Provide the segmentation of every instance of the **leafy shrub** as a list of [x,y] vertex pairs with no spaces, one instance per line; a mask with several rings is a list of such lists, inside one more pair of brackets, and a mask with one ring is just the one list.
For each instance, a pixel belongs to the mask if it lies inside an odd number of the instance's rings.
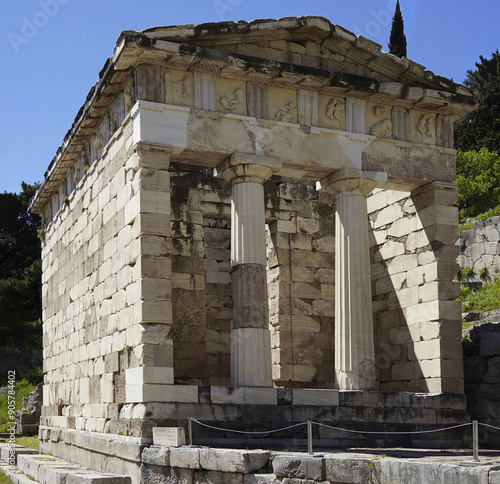
[[484,284],[474,292],[469,288],[462,285],[461,288],[461,293],[458,299],[462,304],[462,312],[473,311],[487,311],[495,309],[500,309],[500,278],[496,278],[491,284]]
[[[22,401],[23,397],[27,397],[32,391],[36,389],[36,386],[30,383],[26,380],[20,380],[15,382],[15,394],[16,410],[22,410]],[[0,433],[4,433],[7,432],[8,423],[10,422],[8,412],[8,402],[9,404],[8,394],[3,394],[5,395],[0,396]]]
[[457,164],[456,181],[458,188],[458,198],[457,205],[459,209],[460,218],[475,217],[481,214],[489,213],[492,209],[500,204],[500,156],[498,153],[489,151],[484,147],[479,151],[458,151],[456,159]]

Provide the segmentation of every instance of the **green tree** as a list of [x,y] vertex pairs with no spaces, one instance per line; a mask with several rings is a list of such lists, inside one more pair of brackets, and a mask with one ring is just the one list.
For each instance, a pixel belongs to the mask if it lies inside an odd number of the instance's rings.
[[29,201],[36,191],[37,186],[27,184],[23,182],[21,194],[4,193],[0,195],[0,346],[10,346],[26,351],[41,348],[41,280],[40,241],[37,235],[40,224],[40,218],[30,213],[28,209]]
[[482,213],[487,211],[500,204],[500,155],[496,152],[491,152],[485,148],[478,151],[458,151],[456,158],[456,181],[458,188],[458,200],[457,204],[459,209],[460,218],[474,217]]
[[407,44],[406,37],[404,33],[404,23],[402,15],[400,8],[399,0],[397,0],[396,5],[395,12],[393,17],[391,30],[389,42],[389,52],[394,55],[400,58],[407,56]]
[[455,147],[463,151],[478,150],[484,147],[491,151],[500,152],[500,111],[500,54],[497,49],[489,60],[480,55],[480,62],[476,63],[476,70],[468,70],[464,84],[478,97],[479,103],[478,108],[472,112],[463,120],[457,123],[455,127]]

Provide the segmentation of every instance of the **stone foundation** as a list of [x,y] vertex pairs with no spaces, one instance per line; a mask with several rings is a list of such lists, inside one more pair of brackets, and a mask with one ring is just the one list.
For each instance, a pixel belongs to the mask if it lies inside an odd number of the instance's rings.
[[[191,397],[177,395],[175,399],[185,402],[154,402],[123,405],[117,418],[102,419],[99,423],[110,435],[89,433],[76,429],[65,431],[75,420],[61,421],[61,417],[43,417],[43,425],[39,435],[45,450],[51,452],[55,445],[58,453],[73,446],[85,448],[86,443],[103,440],[109,446],[117,435],[123,435],[119,439],[131,442],[138,446],[152,443],[152,427],[173,426],[184,427],[187,435],[189,418],[227,430],[227,432],[207,428],[193,422],[194,443],[213,446],[276,448],[306,448],[307,425],[297,427],[275,434],[266,432],[311,420],[317,422],[350,430],[390,432],[406,432],[435,429],[468,422],[465,397],[461,394],[430,395],[390,392],[342,391],[332,390],[225,387],[184,387],[191,392]],[[453,447],[458,448],[466,446],[469,436],[461,429],[440,433],[394,436],[354,434],[346,432],[334,431],[325,427],[314,427],[314,437],[318,446],[329,448],[357,446],[403,446],[407,447],[424,446],[431,448]],[[232,433],[228,430],[263,431],[264,435],[252,436]],[[88,435],[82,440],[75,440],[77,435]],[[139,457],[135,450],[131,461]],[[93,424],[90,420],[85,427]]]

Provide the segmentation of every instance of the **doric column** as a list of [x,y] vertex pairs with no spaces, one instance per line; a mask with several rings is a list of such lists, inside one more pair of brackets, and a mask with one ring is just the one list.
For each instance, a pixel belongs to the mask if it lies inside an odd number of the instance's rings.
[[368,237],[367,196],[376,186],[377,172],[364,172],[351,168],[344,168],[320,182],[320,186],[336,196],[335,275],[335,372],[338,385],[340,390],[373,390],[377,388],[375,368],[369,247]]
[[263,183],[282,165],[273,158],[236,153],[216,169],[216,175],[221,176],[232,184],[231,237],[231,249],[233,304],[234,313],[231,334],[231,384],[235,386],[272,387],[270,334],[269,327],[266,268],[267,264],[264,199]]

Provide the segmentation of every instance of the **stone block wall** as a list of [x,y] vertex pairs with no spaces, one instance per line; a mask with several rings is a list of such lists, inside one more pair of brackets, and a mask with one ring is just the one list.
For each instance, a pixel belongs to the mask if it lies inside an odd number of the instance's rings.
[[476,275],[475,280],[480,281],[478,276],[481,269],[487,268],[490,280],[500,276],[500,217],[496,216],[486,220],[478,221],[473,221],[470,229],[459,232],[459,237],[457,244],[460,248],[460,254],[457,261],[461,268],[469,267],[473,269]]
[[118,416],[118,403],[155,398],[156,383],[173,383],[173,345],[168,335],[171,322],[170,201],[168,164],[169,152],[134,149],[131,123],[129,118],[111,138],[100,157],[90,166],[59,208],[45,220],[45,243],[43,247],[44,339],[44,365],[45,379],[42,424],[93,431],[111,431],[108,420]]
[[[266,212],[268,231],[268,286],[273,362],[273,376],[278,386],[306,386],[320,388],[334,387],[333,366],[334,259],[334,207],[328,194],[319,194],[312,182],[286,182],[282,180],[271,180],[265,184]],[[173,323],[171,334],[174,345],[174,371],[176,383],[207,385],[230,385],[230,332],[233,313],[230,252],[231,236],[231,186],[224,181],[214,178],[211,170],[171,164],[172,220],[172,281]]]
[[456,239],[457,208],[450,206],[456,201],[456,188],[449,184],[432,183],[410,192],[376,190],[368,200],[368,208],[371,227],[372,284],[375,342],[378,377],[381,390],[427,392],[463,391],[461,376],[462,368],[460,342],[461,321],[460,304],[454,300],[459,293],[459,285],[451,281],[458,268],[455,260],[458,250],[454,243]]
[[[63,416],[61,406],[71,404],[81,409],[87,405],[114,402],[114,386],[120,371],[130,367],[135,356],[126,346],[128,328],[134,307],[127,305],[127,288],[133,280],[132,264],[137,253],[133,246],[132,234],[133,226],[125,224],[125,213],[132,194],[132,182],[125,166],[132,153],[132,126],[128,122],[117,135],[112,150],[87,169],[85,175],[57,210],[50,222],[46,221],[42,258],[43,270],[44,370],[45,374],[44,401],[46,415]],[[81,416],[82,412],[75,414],[64,414],[65,418]]]
[[279,200],[283,207],[279,218],[269,224],[268,261],[269,298],[272,350],[273,356],[273,377],[277,385],[284,386],[323,388],[334,388],[333,354],[334,342],[334,256],[335,240],[333,197],[325,193],[318,193],[313,184],[296,182],[279,184]]
[[[472,327],[465,331],[470,340],[465,342],[464,355],[464,367],[465,389],[467,397],[467,410],[471,418],[485,424],[500,427],[500,323],[487,323]],[[497,448],[500,444],[500,431],[488,427],[480,426],[479,432],[480,446],[484,446]]]

